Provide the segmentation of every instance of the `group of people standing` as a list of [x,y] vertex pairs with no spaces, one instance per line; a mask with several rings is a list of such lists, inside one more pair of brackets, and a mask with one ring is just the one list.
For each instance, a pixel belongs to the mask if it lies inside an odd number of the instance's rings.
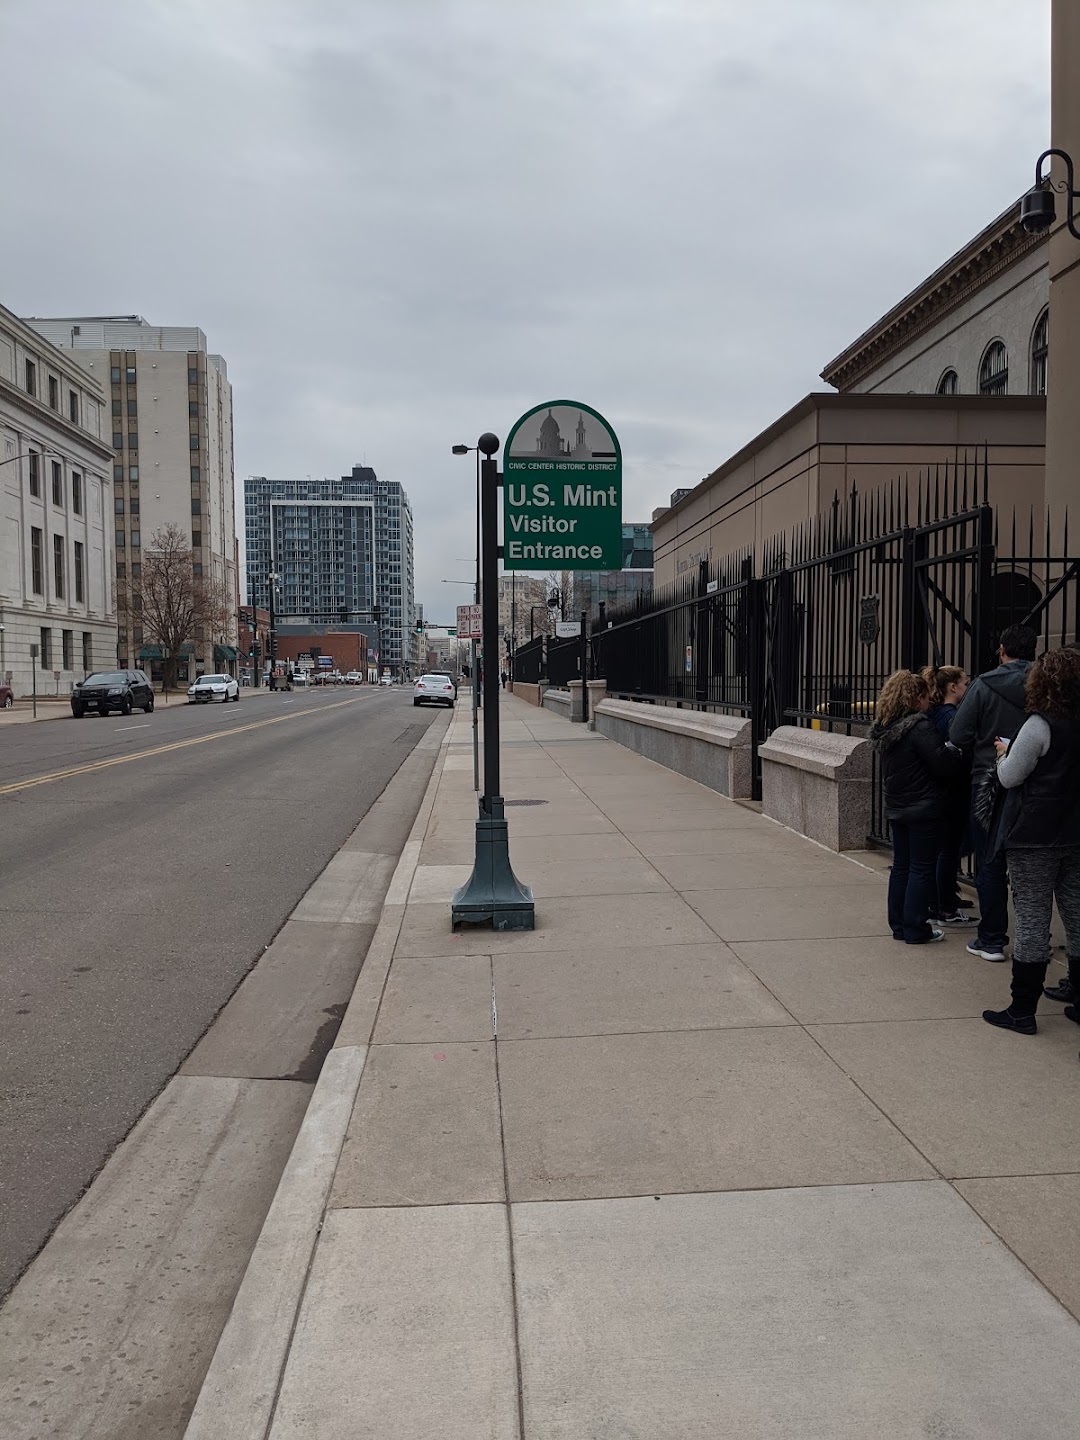
[[[1004,962],[1009,939],[1008,890],[1012,886],[1016,936],[1012,951],[1012,999],[1006,1010],[982,1012],[987,1023],[1027,1035],[1036,1034],[1036,1013],[1050,958],[1050,935],[1055,899],[1065,931],[1069,976],[1061,985],[1044,990],[1053,999],[1067,1002],[1065,1016],[1080,1023],[1080,705],[1080,648],[1063,646],[1036,658],[1038,636],[1027,626],[1011,626],[1001,635],[998,667],[970,682],[962,668],[948,666],[893,673],[880,691],[870,738],[878,753],[894,853],[888,893],[888,921],[894,938],[913,945],[942,941],[947,927],[978,925],[967,951],[988,961]],[[973,848],[980,915],[976,923],[963,908],[957,886],[960,855]]]

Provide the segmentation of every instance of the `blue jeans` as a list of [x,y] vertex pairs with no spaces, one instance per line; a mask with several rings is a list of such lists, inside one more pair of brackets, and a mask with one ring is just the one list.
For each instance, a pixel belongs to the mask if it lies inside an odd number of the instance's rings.
[[928,916],[936,901],[936,870],[942,822],[934,820],[909,823],[892,820],[893,863],[888,886],[888,920],[893,936],[910,944],[926,943],[932,934]]
[[950,793],[947,812],[942,823],[936,872],[936,889],[937,899],[935,913],[940,917],[954,914],[960,907],[961,903],[958,885],[960,854],[964,853],[969,827],[969,815],[970,799],[966,794],[954,795]]
[[972,827],[976,867],[976,886],[980,908],[980,917],[976,939],[982,949],[1000,951],[1008,942],[1008,882],[1006,853],[1001,849],[992,859],[988,855],[988,836],[973,819]]

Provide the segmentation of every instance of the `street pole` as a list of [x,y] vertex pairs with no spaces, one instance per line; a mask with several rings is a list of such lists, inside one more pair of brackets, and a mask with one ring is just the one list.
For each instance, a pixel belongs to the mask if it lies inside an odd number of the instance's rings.
[[500,792],[498,621],[498,491],[500,477],[494,456],[500,446],[497,436],[487,432],[479,438],[477,450],[485,456],[481,466],[481,579],[482,629],[484,664],[484,787],[476,823],[474,868],[468,881],[454,893],[452,904],[452,928],[489,921],[496,930],[532,930],[535,923],[532,890],[518,881],[511,868],[503,797]]
[[581,657],[580,664],[581,670],[582,698],[581,702],[582,722],[587,723],[589,716],[588,693],[588,657],[587,610],[581,610]]
[[30,650],[32,665],[32,679],[33,717],[36,721],[37,709],[36,678],[37,660],[39,648],[37,644],[30,644]]
[[512,686],[514,680],[513,669],[514,654],[516,649],[516,571],[513,571],[512,577],[511,622],[511,636],[508,657],[509,682]]

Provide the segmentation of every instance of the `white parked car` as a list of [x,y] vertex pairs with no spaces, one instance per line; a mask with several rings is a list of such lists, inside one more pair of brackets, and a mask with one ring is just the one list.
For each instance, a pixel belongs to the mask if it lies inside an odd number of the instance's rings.
[[188,690],[188,703],[208,703],[218,700],[225,702],[239,700],[239,684],[231,676],[223,674],[201,675]]
[[295,670],[292,674],[292,682],[293,686],[308,687],[310,683],[309,677],[306,671],[300,670]]
[[415,681],[413,703],[415,707],[425,703],[445,704],[453,708],[455,701],[455,687],[448,676],[439,674],[430,673],[421,676]]
[[381,678],[379,684],[387,686],[392,686],[394,682],[392,676],[388,675],[383,675]]
[[345,683],[351,685],[360,685],[362,682],[362,677],[360,672],[356,670],[350,670],[345,676]]

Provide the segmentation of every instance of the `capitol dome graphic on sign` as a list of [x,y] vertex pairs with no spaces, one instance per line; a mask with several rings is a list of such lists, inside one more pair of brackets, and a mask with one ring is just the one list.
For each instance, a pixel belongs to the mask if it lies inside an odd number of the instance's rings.
[[[513,458],[573,461],[582,461],[598,458],[614,458],[616,453],[615,442],[607,428],[595,417],[569,406],[554,406],[530,416],[516,431],[510,453]],[[564,430],[573,437],[573,442],[563,436]]]

